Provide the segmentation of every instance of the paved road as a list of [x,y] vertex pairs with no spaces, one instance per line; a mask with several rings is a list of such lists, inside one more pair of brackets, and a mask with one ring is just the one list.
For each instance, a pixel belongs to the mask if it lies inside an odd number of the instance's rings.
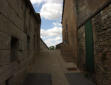
[[95,84],[86,78],[80,73],[66,73],[66,76],[70,84],[71,85],[95,85]]
[[65,69],[60,61],[60,58],[62,58],[60,54],[59,55],[60,51],[41,51],[41,53],[38,57],[37,55],[36,62],[32,68],[33,69],[29,72],[32,73],[46,73],[51,74],[52,78],[52,85],[69,85],[68,81],[65,76],[64,73],[64,69]]
[[[88,80],[82,75],[81,74],[78,70],[73,72],[71,72],[67,71],[67,70],[66,66],[70,67],[68,66],[72,64],[67,65],[69,64],[65,63],[64,62],[61,55],[59,50],[51,51],[46,50],[44,51],[39,52],[42,53],[38,56],[37,57],[35,61],[36,61],[34,65],[33,65],[31,70],[28,72],[34,75],[32,75],[28,76],[28,80],[27,80],[28,82],[24,85],[94,85],[93,83]],[[40,74],[39,76],[36,74]],[[50,75],[47,75],[48,74]]]
[[49,74],[42,74],[38,73],[40,74],[36,73],[32,73],[28,74],[26,79],[25,80],[23,85],[52,85],[51,75]]

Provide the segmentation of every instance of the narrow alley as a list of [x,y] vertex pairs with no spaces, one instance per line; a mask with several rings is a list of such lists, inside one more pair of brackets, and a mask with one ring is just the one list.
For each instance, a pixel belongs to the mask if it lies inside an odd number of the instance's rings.
[[77,67],[73,62],[65,62],[65,60],[64,60],[62,55],[61,54],[60,50],[56,49],[57,50],[49,50],[47,46],[46,47],[45,43],[41,42],[40,53],[38,57],[37,56],[29,71],[25,81],[24,80],[24,85],[95,85],[82,74]]
[[[24,85],[96,85],[94,84],[89,80],[82,75],[82,74],[76,67],[73,63],[67,63],[64,61],[60,52],[60,50],[47,50],[43,51],[44,50],[40,51],[40,53],[39,57],[35,60],[35,64],[32,67],[29,73],[28,80],[27,77],[25,82],[27,83]],[[68,68],[75,68],[77,69],[73,70],[68,71]],[[36,76],[31,76],[34,75]]]
[[0,85],[111,85],[111,0],[0,0]]

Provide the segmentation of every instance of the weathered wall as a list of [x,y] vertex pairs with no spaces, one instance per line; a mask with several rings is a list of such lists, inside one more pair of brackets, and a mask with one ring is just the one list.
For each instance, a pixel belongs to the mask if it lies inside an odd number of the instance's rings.
[[[98,14],[92,19],[92,21],[94,32],[94,38],[95,42],[94,40],[95,49],[94,47],[95,53],[94,52],[95,57],[95,63],[96,73],[95,77],[96,75],[96,80],[98,84],[99,85],[110,85],[111,83],[111,67],[110,69],[111,65],[111,5],[107,7]],[[99,81],[98,79],[99,77]]]
[[85,69],[86,60],[85,59],[86,53],[85,49],[86,51],[85,42],[85,27],[83,25],[82,27],[78,29],[78,59],[77,57],[78,62],[77,63],[80,70],[85,70],[84,67]]
[[[91,0],[93,1],[87,0],[72,0],[76,2],[74,2],[66,0],[63,1],[65,1],[64,5],[63,18],[62,25],[63,23],[63,47],[62,52],[67,53],[69,50],[77,52],[78,51],[78,55],[76,59],[77,63],[78,66],[81,71],[88,72],[89,74],[93,74],[90,76],[97,84],[98,85],[110,85],[111,83],[111,62],[111,48],[111,29],[110,31],[111,25],[111,1],[109,0]],[[94,52],[91,56],[87,56],[91,53],[85,48],[91,49],[89,48],[93,46],[94,46],[94,49],[90,51],[94,51]],[[94,71],[92,72],[88,71],[87,66],[87,65],[89,62],[90,68],[91,66]],[[87,48],[87,40],[87,38],[92,36],[92,39],[89,39],[93,42],[88,43],[89,44]],[[91,36],[86,36],[89,30],[86,29],[90,29],[90,33],[92,30],[92,35],[88,34]],[[87,25],[87,21],[88,22],[91,21],[91,23]],[[90,60],[88,63],[86,63],[86,62],[89,58]],[[93,60],[94,58],[94,61],[95,62],[91,63]],[[77,48],[75,49],[76,46],[78,46],[78,49]],[[90,53],[87,55],[88,51]],[[78,44],[74,43],[77,42],[78,42]],[[94,65],[94,70],[93,68]],[[77,34],[76,32],[77,30]],[[68,54],[64,54],[66,55]],[[93,67],[92,65],[93,63]],[[77,41],[76,40],[77,38]]]
[[40,40],[40,49],[41,51],[45,51],[49,49],[48,48],[47,46],[41,38]]
[[[110,52],[111,54],[111,48],[110,50],[111,44],[110,45],[111,41],[111,29],[110,31],[111,25],[111,5],[108,6],[103,9],[96,15],[90,19],[92,23],[93,36],[94,52],[94,58],[95,62],[94,60],[95,68],[95,73],[93,73],[93,79],[97,84],[98,85],[110,85],[111,83],[111,75],[110,71],[111,63],[110,65],[111,60],[111,56]],[[79,62],[78,60],[79,67],[81,70],[85,70],[86,67],[85,63],[86,57],[85,52],[86,54],[85,49],[85,43],[86,45],[85,39],[86,41],[85,36],[85,24],[80,28],[78,30],[78,54],[79,52],[78,57]]]
[[77,8],[76,6],[78,17],[78,25],[79,25],[83,24],[85,20],[86,20],[90,17],[98,10],[102,7],[104,7],[102,6],[106,4],[106,3],[110,1],[111,0],[91,0],[93,1],[89,0],[75,0],[76,2],[76,4]]
[[[29,68],[29,66],[32,62],[34,49],[34,35],[37,34],[39,35],[35,37],[37,38],[37,39],[41,37],[39,37],[40,29],[40,16],[36,15],[39,17],[37,18],[36,16],[29,0],[0,0],[0,85],[20,85],[25,76],[26,73]],[[36,31],[33,30],[37,29],[36,30]],[[38,43],[40,42],[38,41],[37,41]]]
[[63,44],[64,43],[59,43],[61,44],[56,45],[56,49],[61,49]]
[[77,62],[76,61],[77,53],[77,36],[76,21],[76,12],[75,14],[76,9],[74,7],[76,6],[72,3],[74,3],[73,0],[70,1],[66,0],[64,2],[64,10],[62,23],[63,25],[63,45],[62,50],[63,54],[67,52],[71,52],[71,56],[73,56],[73,61]]

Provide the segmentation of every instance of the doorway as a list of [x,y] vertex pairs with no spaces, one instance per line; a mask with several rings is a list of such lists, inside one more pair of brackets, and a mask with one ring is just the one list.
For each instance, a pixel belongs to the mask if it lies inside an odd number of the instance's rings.
[[18,39],[14,37],[12,37],[11,40],[11,56],[10,61],[13,62],[17,60],[17,55],[16,54],[18,46]]
[[86,69],[87,71],[92,73],[93,71],[94,73],[94,49],[93,36],[92,23],[90,19],[88,22],[87,20],[87,23],[85,25],[85,37],[86,41],[85,39],[86,45]]

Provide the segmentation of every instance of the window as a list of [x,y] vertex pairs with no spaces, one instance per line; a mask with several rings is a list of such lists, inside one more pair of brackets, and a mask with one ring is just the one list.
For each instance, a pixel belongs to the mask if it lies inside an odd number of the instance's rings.
[[27,39],[27,49],[31,48],[30,47],[30,36],[28,34]]
[[11,60],[10,58],[11,62],[12,62],[16,60],[17,60],[16,51],[17,53],[18,43],[18,39],[14,37],[12,37],[11,40]]

